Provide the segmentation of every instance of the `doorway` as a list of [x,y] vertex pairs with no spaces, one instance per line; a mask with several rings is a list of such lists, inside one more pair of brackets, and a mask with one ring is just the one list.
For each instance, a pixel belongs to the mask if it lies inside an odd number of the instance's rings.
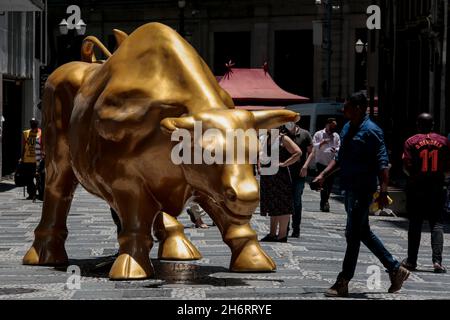
[[21,81],[3,80],[3,116],[4,118],[2,134],[2,176],[10,175],[15,171],[17,163],[21,156],[22,123],[22,101],[23,85]]

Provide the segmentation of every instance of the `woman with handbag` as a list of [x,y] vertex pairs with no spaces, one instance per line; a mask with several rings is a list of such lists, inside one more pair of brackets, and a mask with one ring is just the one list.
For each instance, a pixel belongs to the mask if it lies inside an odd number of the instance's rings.
[[[279,169],[277,173],[273,175],[261,175],[260,182],[260,207],[261,215],[266,216],[270,216],[270,233],[260,240],[267,242],[287,242],[287,231],[290,218],[294,211],[293,203],[292,179],[289,166],[298,161],[302,153],[301,149],[286,135],[280,134],[272,140],[270,133],[264,138],[264,142],[267,146],[270,144],[279,143]],[[258,173],[262,167],[270,167],[272,164],[260,164],[258,161]],[[272,148],[267,147],[266,150],[270,153]],[[269,158],[273,159],[269,153]]]

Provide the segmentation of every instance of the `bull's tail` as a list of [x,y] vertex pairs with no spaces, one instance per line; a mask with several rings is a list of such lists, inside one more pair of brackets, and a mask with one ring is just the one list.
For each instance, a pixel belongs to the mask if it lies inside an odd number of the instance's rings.
[[98,45],[99,48],[108,59],[111,55],[111,52],[101,43],[99,39],[94,36],[87,36],[83,41],[81,49],[81,60],[84,62],[93,63],[98,61],[96,58],[94,51],[94,47]]
[[[94,51],[96,45],[107,58],[111,57],[111,52],[103,45],[99,39],[94,36],[87,36],[83,41],[81,51],[81,59],[83,62],[94,63],[102,63],[103,61],[96,58]],[[118,48],[121,44],[128,36],[125,32],[114,28],[113,32],[116,40]]]

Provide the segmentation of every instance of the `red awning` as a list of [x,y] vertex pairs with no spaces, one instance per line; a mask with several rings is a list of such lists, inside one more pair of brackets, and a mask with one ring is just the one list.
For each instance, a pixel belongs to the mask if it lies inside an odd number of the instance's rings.
[[263,69],[251,69],[231,68],[228,73],[219,80],[219,85],[230,94],[236,105],[245,104],[269,104],[284,105],[298,103],[303,103],[309,101],[309,98],[289,93],[280,88],[273,80],[269,74]]

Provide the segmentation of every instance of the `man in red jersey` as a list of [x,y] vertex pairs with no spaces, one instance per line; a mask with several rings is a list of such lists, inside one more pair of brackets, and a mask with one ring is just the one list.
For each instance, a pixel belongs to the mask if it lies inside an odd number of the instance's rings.
[[417,260],[420,243],[423,220],[427,219],[430,225],[431,233],[432,257],[434,272],[439,273],[445,273],[446,269],[442,264],[443,238],[443,228],[445,193],[444,187],[446,174],[450,171],[450,144],[447,138],[431,131],[434,125],[432,115],[422,112],[417,119],[418,134],[411,137],[405,142],[403,158],[405,172],[409,175],[407,193],[407,206],[410,219],[408,237],[408,257],[402,262],[403,266],[410,270],[415,270],[417,266]]

